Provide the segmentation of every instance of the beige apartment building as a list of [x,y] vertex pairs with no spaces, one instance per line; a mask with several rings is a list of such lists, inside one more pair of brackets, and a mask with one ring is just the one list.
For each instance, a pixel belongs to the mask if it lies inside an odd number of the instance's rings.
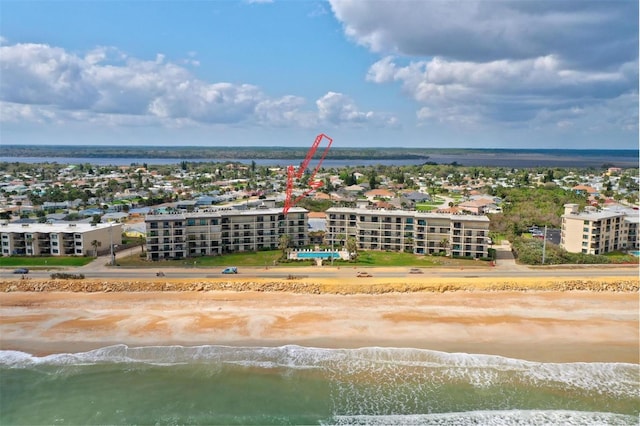
[[347,238],[354,237],[360,250],[386,250],[411,252],[417,254],[431,254],[445,251],[448,255],[480,258],[488,256],[489,218],[482,215],[433,213],[396,210],[375,210],[360,208],[341,208],[333,207],[327,210],[328,230],[325,240],[333,245],[342,244]]
[[207,209],[189,213],[185,212],[165,214],[148,214],[145,219],[147,238],[146,243],[148,260],[175,259],[207,255],[218,255],[228,253],[278,249],[280,237],[285,234],[290,236],[290,247],[302,247],[308,245],[308,210],[293,207],[286,216],[282,214],[282,209],[270,208],[262,208],[246,210],[226,209]]
[[[0,226],[0,240],[2,256],[10,256],[14,255],[23,256],[93,256],[97,252],[109,252],[110,244],[121,245],[122,225],[118,223],[101,223],[97,224],[81,223],[37,223],[21,224],[2,222]],[[97,241],[97,246],[92,242]]]
[[562,217],[561,246],[569,252],[591,254],[602,254],[618,250],[635,250],[639,249],[638,234],[638,227],[640,220],[637,210],[629,209],[598,210],[592,207],[580,212],[577,204],[565,204],[565,212]]

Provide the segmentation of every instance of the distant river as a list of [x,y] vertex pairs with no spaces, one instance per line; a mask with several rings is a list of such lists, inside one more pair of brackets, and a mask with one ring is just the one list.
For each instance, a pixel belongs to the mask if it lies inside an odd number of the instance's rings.
[[[77,164],[114,165],[118,166],[145,163],[153,165],[159,165],[178,164],[183,161],[192,162],[239,162],[245,164],[249,164],[253,161],[260,166],[279,166],[286,167],[292,164],[297,166],[300,162],[290,159],[228,159],[214,158],[206,159],[198,158],[194,159],[170,158],[135,158],[131,157],[119,158],[92,158],[58,157],[47,158],[39,157],[6,157],[0,156],[0,162],[15,162],[32,163],[55,162],[61,164]],[[358,165],[375,165],[379,164],[384,165],[415,165],[422,164],[426,161],[432,161],[430,157],[429,160],[417,159],[362,160],[337,160],[325,159],[323,163],[323,167],[342,167]]]
[[[537,152],[532,150],[524,151],[510,150],[501,151],[446,153],[432,153],[425,159],[334,159],[328,158],[324,160],[323,166],[329,168],[336,168],[352,166],[366,166],[377,165],[392,166],[417,165],[429,162],[440,164],[450,164],[455,162],[463,166],[486,166],[516,168],[547,167],[566,167],[581,168],[592,167],[599,168],[604,164],[610,164],[622,168],[638,167],[638,155],[629,155],[629,151],[597,151],[591,150],[572,153],[568,151],[555,152],[544,150]],[[260,166],[278,166],[285,167],[292,164],[297,166],[303,160],[297,161],[290,159],[253,159],[249,158],[233,159],[211,158],[207,159],[197,158],[188,159],[176,158],[163,158],[117,157],[101,158],[63,157],[14,157],[0,156],[0,162],[15,162],[32,163],[55,162],[59,164],[78,164],[113,165],[118,166],[147,163],[153,165],[159,165],[178,164],[182,161],[195,162],[223,162],[234,161],[249,165],[253,161]],[[316,167],[313,161],[310,167]]]

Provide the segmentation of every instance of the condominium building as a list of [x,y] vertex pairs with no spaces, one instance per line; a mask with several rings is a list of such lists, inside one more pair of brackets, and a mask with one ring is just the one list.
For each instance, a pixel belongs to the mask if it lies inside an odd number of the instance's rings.
[[630,250],[639,248],[638,235],[638,230],[640,219],[637,211],[632,209],[607,209],[599,210],[592,207],[580,212],[577,204],[565,204],[565,212],[562,217],[561,246],[569,252],[591,254],[602,254],[618,250]]
[[485,215],[447,214],[394,210],[374,210],[359,208],[341,208],[333,207],[327,210],[328,222],[328,232],[325,239],[332,244],[339,244],[351,236],[356,239],[359,249],[368,250],[386,250],[411,252],[417,254],[431,254],[444,251],[453,256],[461,256],[477,258],[488,257],[488,247],[489,220]]
[[145,219],[147,238],[147,258],[151,260],[173,259],[206,255],[218,255],[228,253],[278,249],[281,235],[290,235],[290,247],[301,247],[308,244],[308,211],[301,208],[291,208],[286,216],[282,214],[282,209],[268,208],[259,208],[248,210],[224,209],[200,210],[192,213],[184,212],[176,213],[148,214]]
[[2,222],[0,226],[0,241],[3,256],[19,255],[30,256],[73,256],[94,255],[98,252],[109,252],[110,244],[121,245],[122,225],[118,223],[102,223],[98,224],[80,223],[25,223],[21,224]]

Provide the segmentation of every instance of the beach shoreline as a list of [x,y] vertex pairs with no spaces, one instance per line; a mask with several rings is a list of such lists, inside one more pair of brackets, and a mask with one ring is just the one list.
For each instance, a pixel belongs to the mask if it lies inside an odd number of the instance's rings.
[[[351,348],[376,346],[497,355],[539,362],[606,362],[639,363],[638,279],[629,278],[600,278],[583,280],[556,278],[529,280],[518,278],[488,278],[469,280],[454,279],[427,280],[423,278],[342,283],[320,279],[279,282],[280,290],[265,290],[265,282],[228,279],[206,280],[136,280],[139,290],[121,289],[126,281],[106,279],[75,282],[44,280],[3,281],[0,286],[0,349],[21,351],[40,356],[48,354],[82,352],[116,344],[124,344],[131,347],[183,345],[273,346],[292,345],[327,348]],[[77,285],[85,286],[86,291],[69,291]],[[20,290],[21,285],[31,286],[31,291]]]

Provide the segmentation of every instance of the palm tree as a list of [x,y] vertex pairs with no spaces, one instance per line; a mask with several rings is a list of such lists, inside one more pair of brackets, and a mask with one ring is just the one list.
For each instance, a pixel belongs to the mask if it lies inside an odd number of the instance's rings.
[[141,247],[142,253],[144,253],[145,246],[146,242],[146,238],[144,235],[140,235],[136,238],[138,238],[138,243],[139,243]]
[[94,257],[97,257],[97,248],[101,246],[101,242],[97,240],[93,240],[91,243],[91,245],[94,249]]
[[358,254],[358,246],[357,241],[355,237],[348,237],[346,243],[346,247],[349,253],[350,258],[351,260],[355,260],[357,258]]
[[290,235],[286,234],[282,234],[279,238],[279,248],[283,253],[283,257],[287,258],[286,257],[287,252],[290,244],[291,243],[291,239]]
[[446,252],[449,245],[449,241],[448,238],[444,237],[439,243],[440,247],[444,249],[445,249]]

